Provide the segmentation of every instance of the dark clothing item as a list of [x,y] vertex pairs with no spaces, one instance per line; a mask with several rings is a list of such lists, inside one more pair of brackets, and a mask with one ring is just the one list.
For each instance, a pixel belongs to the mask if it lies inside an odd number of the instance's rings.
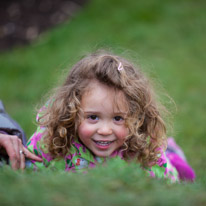
[[[26,136],[24,132],[18,123],[11,118],[6,112],[3,104],[1,100],[0,101],[0,133],[11,135],[15,135],[19,137],[21,139],[24,146],[26,145]],[[1,148],[0,151],[0,164],[2,160],[6,161],[8,164],[8,156],[4,148]]]
[[6,112],[3,104],[1,100],[0,101],[0,131],[1,133],[5,133],[11,135],[15,135],[19,137],[22,141],[23,145],[26,145],[26,137],[24,132],[18,123],[11,118]]

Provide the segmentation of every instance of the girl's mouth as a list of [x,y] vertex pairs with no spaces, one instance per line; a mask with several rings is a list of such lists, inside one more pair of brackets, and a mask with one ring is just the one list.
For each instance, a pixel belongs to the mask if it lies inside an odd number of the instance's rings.
[[94,141],[98,146],[102,147],[106,147],[113,143],[115,141],[98,141],[94,140]]

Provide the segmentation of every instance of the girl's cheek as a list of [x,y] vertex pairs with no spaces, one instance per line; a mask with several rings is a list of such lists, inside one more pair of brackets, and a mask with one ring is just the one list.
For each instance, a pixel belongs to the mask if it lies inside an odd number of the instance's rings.
[[81,139],[81,137],[86,138],[90,138],[91,137],[93,133],[93,129],[90,127],[92,126],[90,126],[86,123],[82,122],[79,127],[78,130],[78,134]]
[[126,138],[129,133],[129,129],[125,127],[121,127],[123,128],[117,130],[117,133],[116,133],[119,138],[120,139],[125,140],[123,139],[127,139]]

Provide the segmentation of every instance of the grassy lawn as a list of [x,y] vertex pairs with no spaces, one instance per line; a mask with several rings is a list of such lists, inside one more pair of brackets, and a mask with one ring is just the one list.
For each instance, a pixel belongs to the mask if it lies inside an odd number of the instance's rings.
[[206,154],[206,140],[205,136],[206,132],[205,126],[206,118],[205,112],[206,104],[206,84],[205,80],[206,72],[204,68],[206,64],[206,37],[205,15],[206,2],[202,0],[168,0],[162,1],[158,0],[140,1],[129,0],[125,1],[121,0],[93,0],[71,21],[67,22],[44,34],[30,46],[19,48],[0,54],[0,97],[3,101],[9,114],[21,124],[28,137],[33,133],[36,127],[34,123],[36,112],[35,108],[41,105],[42,101],[51,89],[59,84],[69,69],[82,55],[100,48],[108,48],[118,54],[122,54],[140,65],[147,74],[156,82],[159,93],[166,105],[171,105],[171,101],[163,95],[167,93],[176,103],[176,110],[174,105],[168,109],[172,111],[173,119],[173,130],[169,130],[168,136],[172,135],[184,150],[189,161],[197,173],[197,180],[196,184],[169,185],[164,182],[147,178],[134,167],[121,169],[117,167],[99,168],[84,175],[47,172],[34,173],[28,172],[22,173],[14,172],[7,168],[0,171],[1,186],[0,199],[6,205],[92,205],[201,205],[206,204],[205,164]]

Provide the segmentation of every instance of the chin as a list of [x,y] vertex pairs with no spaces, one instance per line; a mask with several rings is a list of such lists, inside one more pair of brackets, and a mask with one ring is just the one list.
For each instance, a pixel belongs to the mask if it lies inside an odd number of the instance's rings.
[[98,157],[108,157],[113,153],[111,152],[94,152],[94,155]]

